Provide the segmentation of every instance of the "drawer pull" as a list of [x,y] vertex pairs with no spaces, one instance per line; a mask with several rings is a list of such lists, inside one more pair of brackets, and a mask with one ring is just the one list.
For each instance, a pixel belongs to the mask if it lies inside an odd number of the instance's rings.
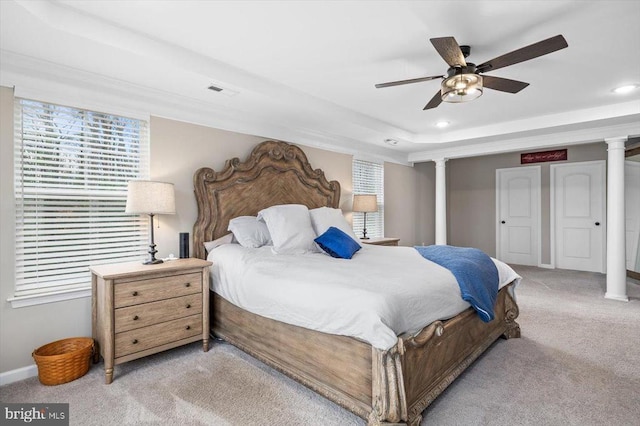
[[186,283],[185,285],[186,287],[190,287],[192,285],[190,283]]
[[135,338],[132,342],[133,344],[137,344],[138,342],[137,338],[136,340]]
[[186,307],[187,309],[191,308],[191,306],[189,303]]
[[188,324],[186,327],[186,330],[190,330],[191,328]]
[[139,318],[136,314],[133,318],[134,321],[138,320]]
[[138,292],[136,291],[135,290],[132,294],[132,296],[138,296]]

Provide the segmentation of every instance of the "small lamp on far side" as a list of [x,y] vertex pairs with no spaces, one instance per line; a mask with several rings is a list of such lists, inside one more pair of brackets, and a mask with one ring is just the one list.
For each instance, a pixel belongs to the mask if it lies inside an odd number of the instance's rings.
[[153,219],[155,214],[175,214],[175,198],[174,185],[170,183],[139,180],[128,182],[128,186],[126,206],[125,212],[133,214],[148,214],[150,217],[150,258],[143,264],[156,264],[163,263],[162,259],[156,259],[154,255],[158,252],[155,248],[154,238]]
[[377,201],[377,196],[374,194],[360,194],[354,195],[353,206],[353,212],[364,212],[364,222],[363,235],[362,239],[370,239],[367,237],[366,222],[366,216],[367,212],[375,212],[378,210]]

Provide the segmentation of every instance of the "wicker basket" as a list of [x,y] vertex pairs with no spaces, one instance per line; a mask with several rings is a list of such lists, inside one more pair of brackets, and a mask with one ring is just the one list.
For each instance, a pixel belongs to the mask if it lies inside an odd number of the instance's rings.
[[47,344],[35,350],[32,355],[38,367],[38,374],[40,382],[45,385],[56,385],[66,383],[76,379],[86,374],[89,368],[92,354],[94,347],[94,342],[92,338],[81,337],[64,339]]

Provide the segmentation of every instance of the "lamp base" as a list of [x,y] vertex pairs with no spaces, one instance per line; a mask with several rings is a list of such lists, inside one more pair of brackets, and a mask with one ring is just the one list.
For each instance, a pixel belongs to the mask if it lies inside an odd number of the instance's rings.
[[361,237],[362,240],[369,240],[370,238],[366,236]]
[[366,226],[367,222],[367,212],[364,212],[364,220],[363,235],[361,239],[366,240],[370,239],[369,238],[367,235],[367,230]]
[[145,265],[149,265],[160,264],[164,262],[160,259],[156,259],[155,254],[158,252],[155,248],[156,246],[154,242],[153,223],[153,214],[150,214],[151,221],[150,236],[151,242],[149,246],[149,259],[146,261],[142,263]]

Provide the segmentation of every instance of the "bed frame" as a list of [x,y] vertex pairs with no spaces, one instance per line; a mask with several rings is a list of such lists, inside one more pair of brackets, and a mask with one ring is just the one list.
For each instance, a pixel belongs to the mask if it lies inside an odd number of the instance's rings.
[[[500,290],[495,309],[495,319],[489,323],[482,322],[471,308],[446,321],[435,321],[415,335],[400,335],[396,345],[388,350],[380,350],[354,338],[328,334],[287,324],[244,311],[211,291],[211,332],[216,335],[368,421],[368,425],[395,424],[419,425],[423,411],[457,377],[500,336],[507,338],[520,337],[520,328],[516,322],[518,307],[508,290],[509,285]],[[241,162],[237,157],[227,161],[223,170],[216,172],[209,168],[198,169],[193,178],[199,218],[194,226],[194,252],[196,257],[204,259],[206,255],[203,243],[226,235],[229,220],[239,215],[256,215],[261,209],[274,205],[292,203],[303,204],[310,208],[325,206],[338,207],[341,187],[337,181],[328,182],[322,171],[312,169],[303,151],[295,145],[274,141],[266,141],[256,146],[246,161]]]

